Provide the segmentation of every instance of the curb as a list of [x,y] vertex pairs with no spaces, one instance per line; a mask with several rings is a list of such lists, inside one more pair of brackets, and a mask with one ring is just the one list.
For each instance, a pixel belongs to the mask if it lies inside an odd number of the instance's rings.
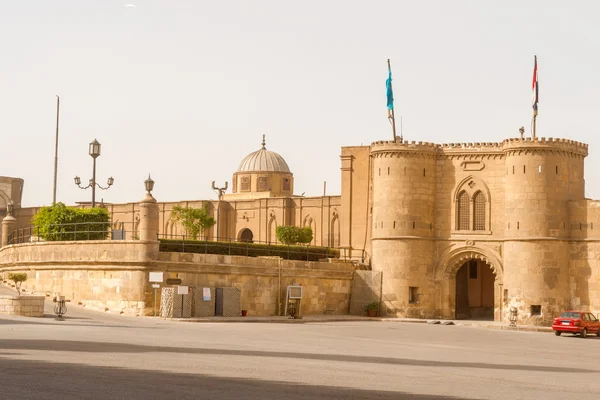
[[217,318],[200,318],[196,319],[188,318],[162,318],[165,320],[190,323],[264,323],[287,324],[323,323],[340,322],[377,322],[400,323],[407,323],[445,325],[453,325],[457,326],[488,329],[524,332],[529,332],[552,333],[551,327],[527,326],[521,326],[513,327],[506,325],[478,324],[479,323],[464,323],[448,320],[430,320],[408,319],[382,318],[373,317],[327,318],[314,318],[306,317],[298,319],[291,319],[286,317],[274,318],[259,318],[236,317],[226,318],[219,317]]

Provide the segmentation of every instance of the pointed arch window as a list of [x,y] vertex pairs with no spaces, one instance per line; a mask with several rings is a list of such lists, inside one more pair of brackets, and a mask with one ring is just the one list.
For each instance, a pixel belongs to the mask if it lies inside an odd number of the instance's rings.
[[484,181],[475,177],[469,176],[457,185],[454,194],[454,203],[453,216],[456,231],[468,231],[472,233],[483,234],[490,234],[491,224],[490,225],[491,205],[490,201],[491,195],[489,189]]
[[473,202],[474,206],[473,213],[473,230],[485,230],[485,212],[486,200],[484,194],[480,191],[474,195]]
[[465,190],[459,194],[458,199],[458,230],[470,230],[470,200],[469,196]]

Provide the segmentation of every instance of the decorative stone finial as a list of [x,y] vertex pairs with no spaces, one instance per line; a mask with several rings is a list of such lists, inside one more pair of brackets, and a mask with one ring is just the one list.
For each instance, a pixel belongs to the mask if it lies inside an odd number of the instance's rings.
[[524,134],[525,130],[523,126],[519,129],[520,134],[520,138],[522,139],[524,138]]
[[14,208],[14,205],[12,201],[10,201],[7,205],[7,216],[12,216]]
[[265,136],[263,133],[262,138],[262,149],[266,149],[266,145]]

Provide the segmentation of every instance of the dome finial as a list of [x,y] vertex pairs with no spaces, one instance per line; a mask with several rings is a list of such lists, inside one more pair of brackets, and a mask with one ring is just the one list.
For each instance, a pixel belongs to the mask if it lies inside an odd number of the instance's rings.
[[266,149],[265,135],[263,133],[262,138],[262,149]]

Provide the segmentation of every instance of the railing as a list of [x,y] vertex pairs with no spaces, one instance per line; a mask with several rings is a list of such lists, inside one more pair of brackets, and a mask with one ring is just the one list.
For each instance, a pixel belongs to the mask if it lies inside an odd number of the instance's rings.
[[275,256],[291,260],[317,261],[328,258],[334,258],[338,259],[340,256],[340,251],[334,248],[305,245],[286,245],[263,241],[239,241],[229,238],[214,238],[194,240],[189,236],[183,235],[171,235],[159,234],[158,238],[160,241],[160,251],[208,254],[234,255],[251,257],[266,256]]
[[107,240],[128,240],[139,239],[136,230],[130,229],[134,227],[133,223],[88,222],[84,223],[51,224],[39,227],[33,226],[22,228],[9,233],[8,238],[8,244],[16,244],[32,242],[59,241]]

